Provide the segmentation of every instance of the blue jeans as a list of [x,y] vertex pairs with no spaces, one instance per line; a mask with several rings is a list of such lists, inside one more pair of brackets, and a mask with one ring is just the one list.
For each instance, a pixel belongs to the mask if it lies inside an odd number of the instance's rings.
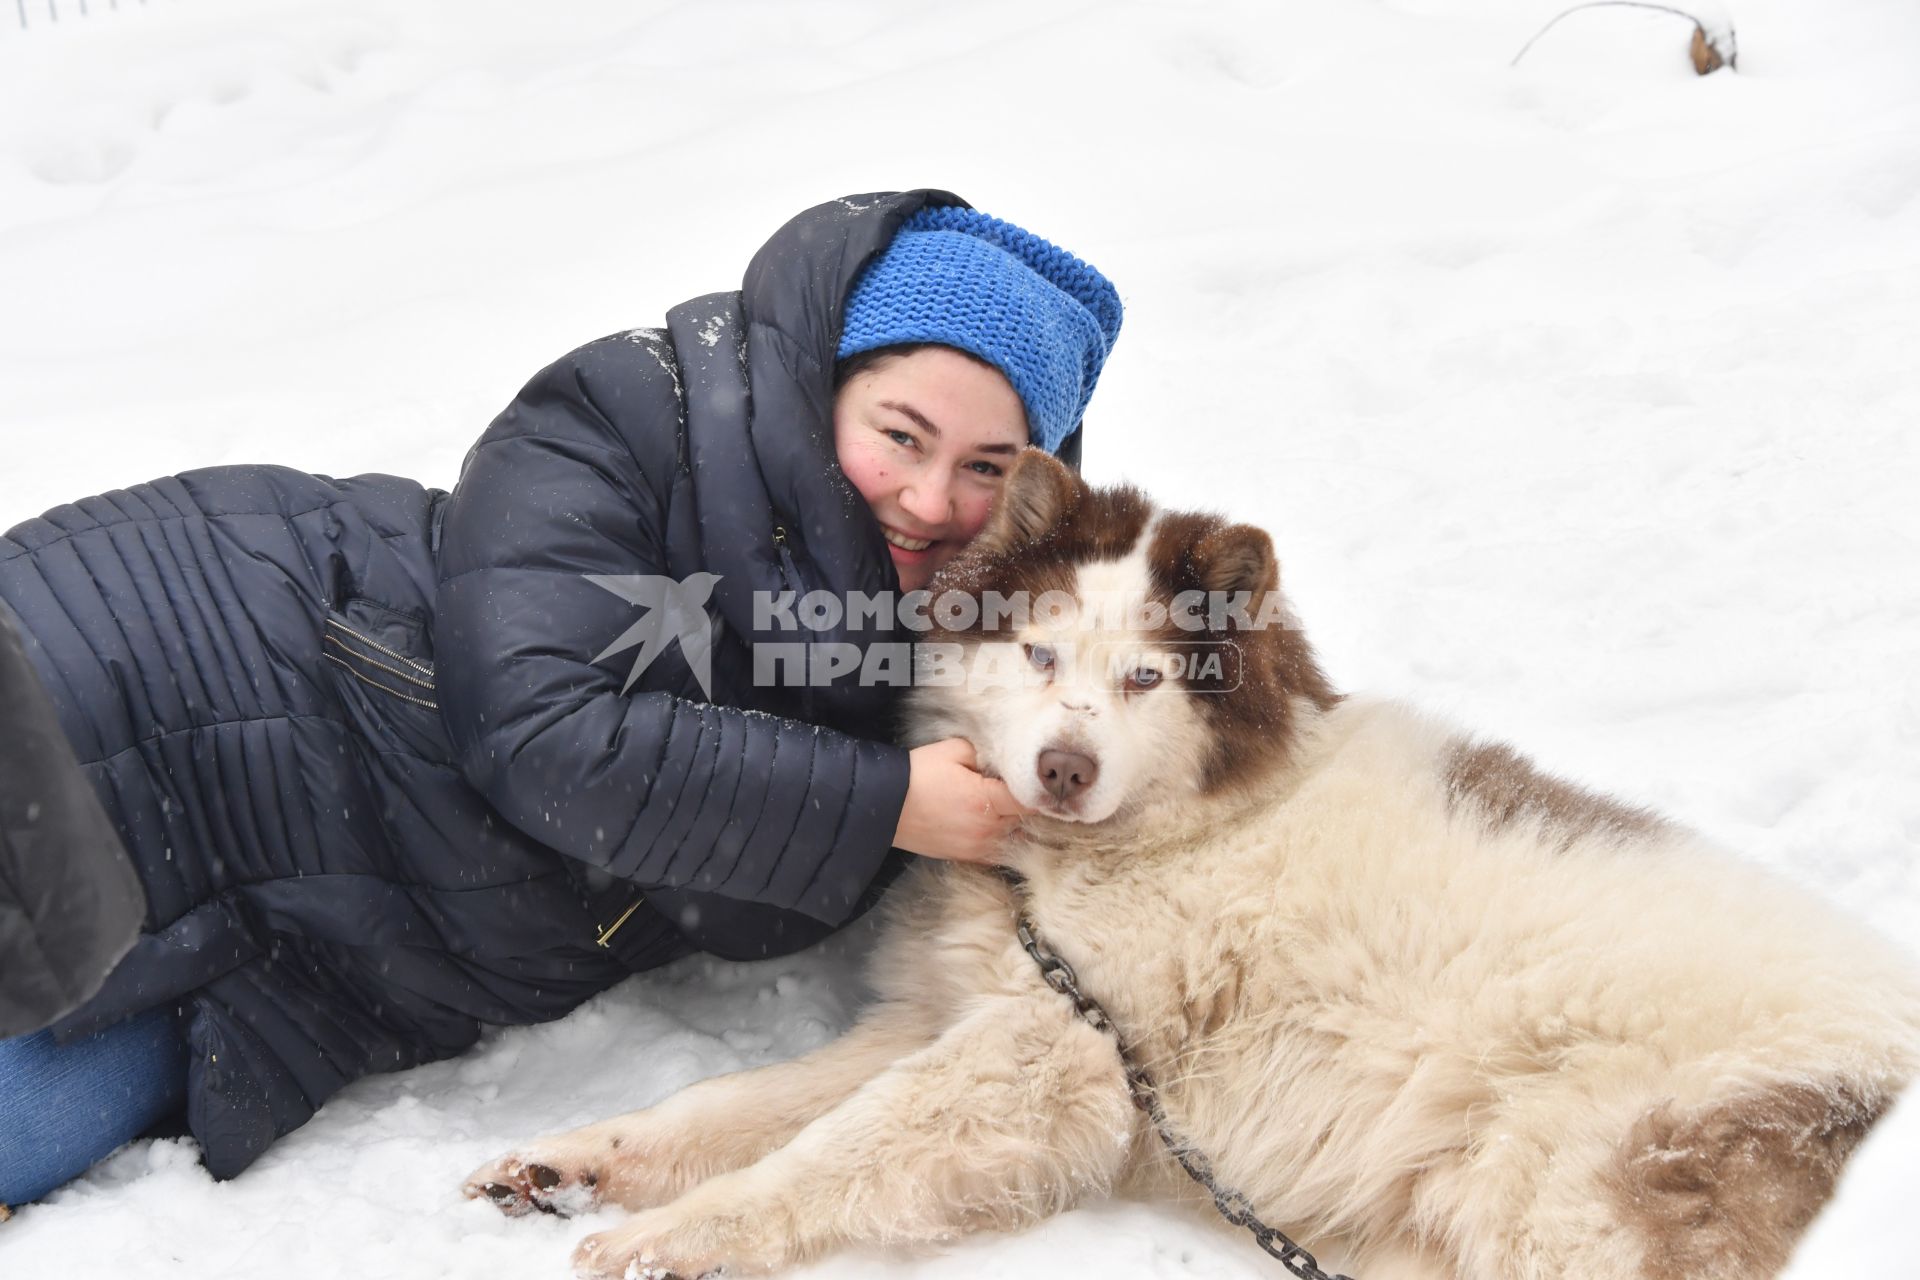
[[65,1047],[55,1044],[49,1031],[0,1041],[0,1203],[16,1206],[40,1199],[185,1105],[188,1056],[174,1009],[170,1006],[137,1016]]

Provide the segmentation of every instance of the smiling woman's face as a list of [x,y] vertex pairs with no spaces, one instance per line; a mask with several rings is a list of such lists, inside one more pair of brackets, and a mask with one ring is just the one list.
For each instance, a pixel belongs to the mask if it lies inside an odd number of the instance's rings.
[[882,525],[903,591],[919,589],[983,527],[1009,464],[1028,439],[1024,406],[1010,383],[998,369],[950,348],[933,346],[887,357],[851,376],[835,395],[834,414],[836,450],[841,467]]

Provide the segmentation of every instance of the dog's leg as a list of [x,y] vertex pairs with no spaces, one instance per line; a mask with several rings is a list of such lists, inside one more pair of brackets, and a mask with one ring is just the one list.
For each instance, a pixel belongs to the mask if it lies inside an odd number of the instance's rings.
[[654,1107],[535,1141],[473,1171],[462,1188],[468,1198],[485,1197],[511,1216],[536,1211],[572,1215],[609,1203],[636,1210],[667,1202],[707,1177],[752,1163],[782,1145],[805,1124],[836,1105],[889,1065],[932,1042],[935,1032],[921,1015],[901,1005],[881,1005],[869,1011],[846,1035],[802,1058],[697,1082]]
[[585,1276],[670,1275],[691,1278],[724,1268],[729,1274],[773,1270],[852,1242],[911,1244],[943,1240],[977,1228],[1017,1228],[1109,1190],[1124,1169],[1137,1123],[1115,1049],[1108,1038],[1076,1020],[1066,1002],[1050,994],[999,998],[984,1004],[926,1048],[882,1074],[756,1165],[708,1180],[669,1205],[640,1214],[581,1243],[574,1265]]

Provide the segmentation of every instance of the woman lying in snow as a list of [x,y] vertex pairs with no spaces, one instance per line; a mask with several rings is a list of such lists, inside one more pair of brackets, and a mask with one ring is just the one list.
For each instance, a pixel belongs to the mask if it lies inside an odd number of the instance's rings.
[[796,216],[753,257],[742,290],[689,300],[664,325],[591,342],[537,374],[474,447],[451,494],[380,474],[339,480],[261,465],[198,470],[61,507],[0,537],[0,672],[0,1037],[0,1187],[0,1205],[37,1199],[180,1110],[214,1176],[234,1176],[350,1080],[459,1053],[489,1024],[554,1019],[623,977],[695,950],[744,959],[803,948],[862,912],[897,867],[897,853],[985,861],[1022,810],[957,739],[908,752],[890,744],[893,684],[755,665],[754,643],[807,641],[863,656],[911,638],[897,614],[869,612],[796,635],[770,598],[917,589],[981,528],[1011,455],[1029,443],[1075,460],[1081,416],[1122,319],[1110,282],[1074,257],[941,191],[923,190],[834,200]]

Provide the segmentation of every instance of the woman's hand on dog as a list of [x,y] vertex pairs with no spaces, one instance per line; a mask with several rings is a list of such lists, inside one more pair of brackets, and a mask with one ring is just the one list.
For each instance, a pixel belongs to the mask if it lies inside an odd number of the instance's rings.
[[958,736],[915,748],[910,753],[910,777],[908,791],[893,842],[897,847],[928,857],[989,865],[997,863],[1000,845],[1029,810],[1020,804],[1003,781],[980,774],[973,744]]

